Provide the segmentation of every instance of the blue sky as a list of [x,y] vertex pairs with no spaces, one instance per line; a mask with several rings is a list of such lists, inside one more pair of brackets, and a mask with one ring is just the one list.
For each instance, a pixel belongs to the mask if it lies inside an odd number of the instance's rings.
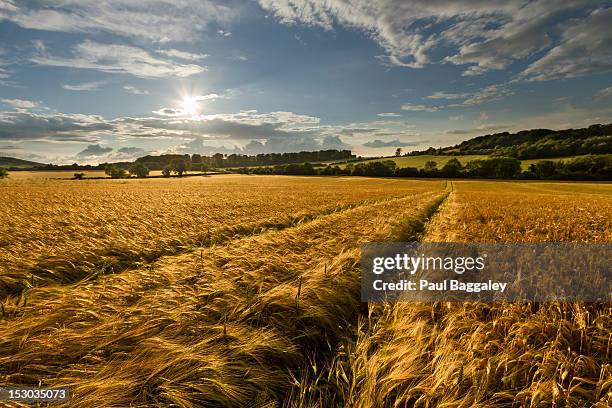
[[40,161],[96,163],[111,160],[127,160],[148,153],[253,153],[348,148],[362,155],[390,154],[398,147],[408,150],[453,144],[477,135],[539,127],[556,128],[577,127],[612,122],[612,8],[607,1],[395,0],[270,0],[248,1],[180,0],[0,0],[0,154]]

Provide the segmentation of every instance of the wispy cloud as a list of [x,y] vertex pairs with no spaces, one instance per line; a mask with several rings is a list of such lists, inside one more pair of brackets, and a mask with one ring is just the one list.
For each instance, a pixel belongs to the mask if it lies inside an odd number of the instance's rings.
[[55,113],[36,113],[22,109],[15,111],[0,111],[0,140],[11,140],[15,141],[30,140],[47,140],[57,142],[94,142],[98,140],[100,133],[112,131],[117,126],[98,115],[90,115]]
[[397,113],[389,112],[385,112],[381,113],[378,113],[377,116],[382,117],[401,117],[401,115]]
[[373,148],[394,147],[401,147],[416,146],[424,142],[419,141],[417,142],[409,141],[403,142],[397,139],[388,141],[384,141],[379,139],[375,139],[377,140],[370,141],[363,144],[362,146],[367,147]]
[[612,97],[612,86],[609,87],[605,88],[604,88],[598,91],[596,95],[596,99],[599,100],[600,100]]
[[458,93],[436,92],[433,94],[426,97],[428,99],[440,100],[445,99],[451,100],[458,99],[463,99],[463,101],[451,103],[450,104],[438,106],[439,109],[446,108],[456,108],[470,106],[478,106],[490,102],[503,99],[514,94],[515,92],[509,88],[507,84],[495,84],[483,88],[473,92]]
[[207,54],[194,53],[172,49],[168,49],[166,50],[157,50],[156,52],[159,54],[164,55],[168,57],[186,60],[193,61],[197,61],[202,60],[210,56]]
[[436,112],[439,108],[435,106],[428,106],[420,104],[404,103],[406,104],[401,105],[401,110],[407,111],[411,111],[415,112],[419,111],[430,112]]
[[95,91],[99,89],[100,87],[106,83],[106,81],[94,81],[90,82],[86,82],[78,84],[63,84],[62,87],[63,89],[73,91]]
[[27,100],[19,99],[0,99],[0,102],[6,105],[8,105],[14,108],[19,109],[26,109],[24,110],[36,108],[40,106],[40,103],[36,101]]
[[104,147],[99,144],[91,144],[93,145],[88,145],[85,149],[76,154],[77,156],[82,158],[102,156],[107,154],[114,149],[110,147]]
[[[225,92],[220,94],[216,93],[212,93],[185,97],[185,100],[189,101],[190,106],[186,107],[187,106],[163,107],[152,112],[155,114],[161,116],[177,117],[181,116],[188,117],[193,117],[197,115],[200,110],[199,102],[214,101],[221,99],[229,99],[235,97],[238,92],[232,89],[227,89]],[[181,101],[181,105],[184,105],[184,101]]]
[[129,85],[123,86],[123,88],[127,93],[138,95],[149,95],[150,93],[149,91],[140,89],[135,86]]
[[41,65],[97,70],[103,72],[125,74],[146,78],[179,77],[186,77],[206,71],[205,67],[194,64],[182,64],[167,60],[156,58],[146,51],[136,47],[125,45],[96,43],[91,41],[84,41],[76,46],[73,50],[73,58],[53,56],[47,53],[45,47],[32,58],[32,62]]
[[209,93],[211,94],[199,95],[192,98],[196,101],[203,101],[212,100],[223,99],[227,98],[227,95],[222,95],[214,93]]
[[[569,77],[610,70],[610,35],[609,25],[611,9],[596,10],[586,19],[579,19],[565,27],[572,13],[588,11],[596,2],[585,0],[558,2],[548,0],[524,1],[444,0],[434,2],[425,0],[353,0],[348,7],[345,0],[258,0],[261,6],[272,13],[282,24],[303,24],[329,30],[342,26],[360,29],[383,47],[387,53],[382,60],[391,65],[414,68],[421,68],[430,63],[442,62],[466,66],[463,76],[481,75],[492,70],[504,69],[516,60],[524,60],[552,47],[550,51],[526,70],[523,77],[538,80]],[[552,33],[557,31],[564,33],[560,39]]]
[[228,25],[240,15],[244,4],[234,0],[183,0],[179,1],[167,0],[136,1],[130,0],[46,0],[42,2],[28,2],[24,5],[4,0],[0,9],[0,19],[6,19],[24,28],[49,31],[97,33],[103,32],[126,37],[144,39],[154,42],[179,42],[192,41],[199,38],[202,33],[221,25]]
[[501,130],[508,129],[509,126],[504,124],[484,124],[477,127],[469,129],[462,129],[448,130],[444,133],[448,134],[457,135],[482,134],[484,132],[498,131]]
[[612,8],[594,10],[586,18],[573,21],[564,28],[561,42],[550,50],[541,58],[534,62],[520,74],[519,78],[531,81],[540,81],[569,78],[592,74],[599,74],[612,71],[612,30],[610,30],[610,21],[612,21]]
[[468,97],[471,95],[468,93],[451,93],[440,91],[438,91],[428,96],[426,96],[426,99],[439,100],[446,100],[463,99]]

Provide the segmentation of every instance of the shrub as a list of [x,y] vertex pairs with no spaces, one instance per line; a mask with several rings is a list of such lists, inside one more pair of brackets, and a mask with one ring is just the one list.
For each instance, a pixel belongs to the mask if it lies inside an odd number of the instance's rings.
[[4,167],[0,167],[0,179],[4,178],[8,176],[8,172]]
[[84,178],[85,174],[85,173],[80,172],[82,173],[74,173],[74,175],[73,175],[75,180],[82,180]]
[[172,169],[170,165],[166,166],[162,169],[162,176],[165,177],[170,177]]

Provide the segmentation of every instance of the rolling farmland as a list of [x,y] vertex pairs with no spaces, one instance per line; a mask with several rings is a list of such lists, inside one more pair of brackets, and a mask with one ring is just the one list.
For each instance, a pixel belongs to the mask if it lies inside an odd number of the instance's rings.
[[[436,162],[438,168],[442,168],[447,162],[454,158],[458,160],[464,167],[469,161],[476,160],[484,160],[489,159],[493,156],[483,155],[415,155],[413,156],[409,156],[391,157],[375,159],[370,159],[357,162],[358,163],[364,163],[380,161],[391,160],[395,162],[398,168],[405,167],[414,167],[418,169],[422,169],[428,161],[432,161]],[[577,158],[589,157],[582,154],[582,156],[573,156],[549,158],[535,159],[521,160],[521,166],[522,170],[528,170],[530,165],[538,162],[542,160],[548,160],[556,162],[570,161]],[[592,155],[592,157],[608,157],[611,155]],[[341,167],[345,167],[347,164],[341,164]]]
[[307,407],[470,406],[608,406],[612,400],[611,342],[612,314],[609,304],[454,304],[448,303],[360,304],[359,244],[370,241],[424,240],[442,242],[535,242],[540,241],[609,242],[612,238],[612,184],[536,183],[348,178],[243,176],[231,175],[196,178],[117,181],[1,180],[0,193],[6,205],[2,216],[0,274],[0,384],[16,385],[69,386],[73,394],[69,406],[182,406]]

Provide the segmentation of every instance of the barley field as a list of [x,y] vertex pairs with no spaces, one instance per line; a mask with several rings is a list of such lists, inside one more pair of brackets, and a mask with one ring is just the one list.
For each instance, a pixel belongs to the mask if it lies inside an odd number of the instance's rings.
[[0,385],[69,386],[72,396],[66,407],[484,407],[609,406],[612,402],[612,305],[550,302],[545,304],[423,303],[365,304],[360,302],[359,244],[371,241],[537,242],[541,241],[610,242],[612,238],[612,184],[463,181],[225,175],[179,179],[62,181],[29,179],[0,181],[0,195],[6,204],[0,219]]
[[306,179],[297,177],[277,178],[254,176],[246,178],[232,175],[209,177],[193,177],[181,179],[117,180],[54,180],[46,178],[0,182],[0,199],[5,204],[0,219],[0,297],[17,294],[26,287],[41,286],[52,282],[73,283],[89,276],[119,270],[142,261],[149,262],[162,255],[173,254],[192,247],[222,242],[238,235],[254,234],[270,228],[281,228],[321,215],[372,201],[404,196],[441,188],[445,182],[435,181],[372,180],[345,178],[324,178]]

